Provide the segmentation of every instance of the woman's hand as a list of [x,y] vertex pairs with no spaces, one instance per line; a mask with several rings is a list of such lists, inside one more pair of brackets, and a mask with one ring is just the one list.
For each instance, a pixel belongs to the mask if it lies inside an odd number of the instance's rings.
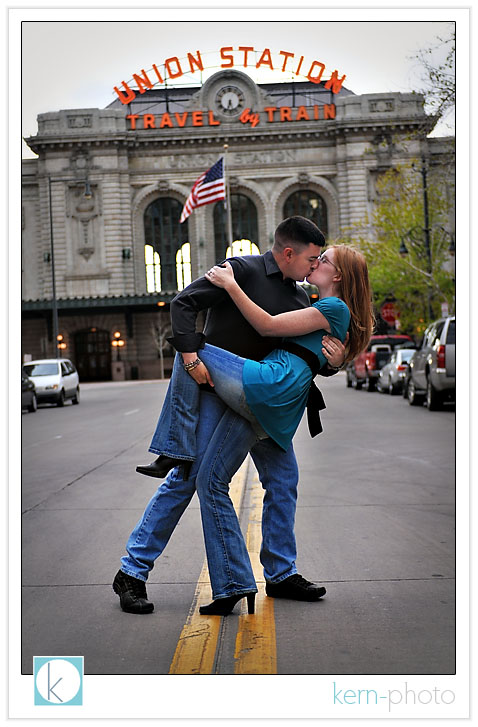
[[343,365],[345,358],[345,351],[349,337],[349,333],[347,332],[344,345],[338,338],[327,335],[323,335],[322,346],[323,344],[322,352],[327,359],[332,368],[338,368]]
[[233,269],[230,263],[225,262],[223,266],[215,266],[208,271],[205,275],[206,279],[216,286],[227,290],[236,283],[235,281]]

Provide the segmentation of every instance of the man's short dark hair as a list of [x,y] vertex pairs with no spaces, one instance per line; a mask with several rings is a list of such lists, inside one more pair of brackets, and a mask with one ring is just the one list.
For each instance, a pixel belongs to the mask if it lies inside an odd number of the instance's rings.
[[312,243],[323,248],[326,244],[325,237],[314,222],[302,216],[297,215],[287,218],[279,224],[275,232],[275,236],[274,247],[281,249],[290,246],[306,246]]

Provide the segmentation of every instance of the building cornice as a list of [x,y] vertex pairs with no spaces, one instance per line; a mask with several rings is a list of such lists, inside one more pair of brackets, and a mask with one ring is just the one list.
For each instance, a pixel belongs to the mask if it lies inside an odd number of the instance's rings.
[[198,147],[205,147],[227,143],[231,145],[240,144],[255,144],[281,142],[286,139],[290,142],[324,138],[333,139],[355,134],[369,134],[378,132],[411,133],[419,132],[421,136],[426,136],[433,129],[436,119],[424,116],[405,119],[377,118],[361,121],[357,120],[327,121],[316,124],[301,124],[299,128],[287,127],[271,124],[260,129],[240,129],[232,128],[201,134],[194,134],[188,129],[187,139],[183,130],[163,130],[160,135],[151,131],[135,131],[105,135],[60,136],[56,137],[46,136],[31,137],[25,140],[31,149],[38,154],[47,151],[60,151],[65,149],[101,147],[106,148],[123,148],[129,150],[149,148],[168,148],[175,147],[193,151]]
[[[168,304],[177,295],[178,291],[163,291],[159,293],[129,296],[120,295],[118,296],[99,296],[64,298],[57,298],[57,306],[59,310],[64,310],[92,308],[141,307],[153,308],[158,307],[158,303],[163,303]],[[22,312],[49,312],[52,308],[52,303],[51,299],[37,299],[35,300],[26,300],[22,301]]]

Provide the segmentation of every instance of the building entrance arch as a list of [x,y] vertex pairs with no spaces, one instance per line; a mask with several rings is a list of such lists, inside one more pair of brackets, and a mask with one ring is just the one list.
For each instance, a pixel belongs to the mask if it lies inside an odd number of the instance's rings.
[[111,344],[109,331],[95,328],[79,331],[74,335],[75,349],[75,362],[79,373],[80,383],[86,381],[100,381],[111,380],[112,376],[111,367]]

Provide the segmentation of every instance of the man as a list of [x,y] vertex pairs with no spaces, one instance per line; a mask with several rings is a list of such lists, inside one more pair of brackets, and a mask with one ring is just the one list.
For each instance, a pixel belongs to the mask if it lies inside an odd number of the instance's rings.
[[[204,363],[190,369],[190,374],[201,387],[200,406],[200,421],[198,426],[196,459],[188,474],[181,468],[173,469],[151,499],[128,541],[120,570],[115,577],[113,588],[119,596],[122,610],[132,613],[151,613],[155,607],[147,598],[145,583],[157,557],[162,553],[176,525],[195,492],[195,479],[202,457],[218,426],[231,425],[235,416],[239,427],[241,417],[228,409],[209,386],[213,383]],[[265,492],[263,500],[261,562],[263,566],[268,596],[310,601],[317,601],[326,591],[298,575],[295,565],[296,549],[294,526],[297,494],[298,470],[292,444],[285,453],[269,438],[254,444],[250,452]],[[302,281],[316,266],[325,238],[315,224],[306,218],[295,216],[285,220],[277,227],[273,249],[260,256],[249,256],[230,259],[236,279],[247,294],[259,305],[273,315],[311,305],[308,296],[295,281]],[[204,341],[224,348],[243,357],[260,360],[279,345],[278,339],[261,337],[246,321],[223,289],[215,287],[204,278],[199,278],[178,294],[171,304],[172,342],[182,357],[184,366],[197,360],[197,353]],[[344,361],[344,347],[340,341],[327,337],[324,341],[325,352],[330,364],[320,371],[321,375],[332,375]],[[164,477],[161,457],[150,465],[137,467],[137,472],[154,477]],[[196,320],[199,312],[208,309],[204,333],[196,333]],[[157,427],[149,451],[160,454],[157,444],[159,431]],[[205,538],[214,536],[204,528]]]

